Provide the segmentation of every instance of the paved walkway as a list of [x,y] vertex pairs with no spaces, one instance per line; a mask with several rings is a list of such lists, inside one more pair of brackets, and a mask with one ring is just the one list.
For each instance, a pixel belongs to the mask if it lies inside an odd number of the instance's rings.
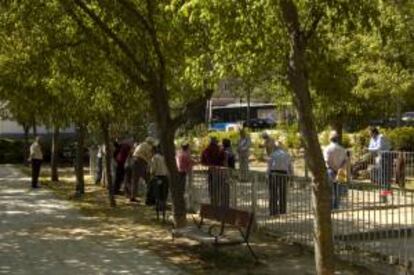
[[69,274],[74,275],[91,274],[184,274],[179,269],[166,263],[159,257],[146,250],[136,248],[133,241],[118,240],[99,234],[99,224],[97,220],[84,217],[67,202],[56,198],[51,192],[45,189],[30,190],[29,178],[23,176],[18,170],[8,166],[0,166],[0,274],[28,274],[32,275],[41,274]]

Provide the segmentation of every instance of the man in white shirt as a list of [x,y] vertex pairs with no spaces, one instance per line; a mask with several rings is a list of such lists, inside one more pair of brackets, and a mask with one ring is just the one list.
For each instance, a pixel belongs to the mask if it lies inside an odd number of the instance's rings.
[[384,135],[380,134],[378,129],[373,127],[370,131],[370,135],[371,137],[370,142],[368,148],[369,151],[373,153],[378,153],[382,151],[388,151],[391,149],[391,145],[389,140]]
[[333,209],[338,209],[340,201],[340,196],[339,192],[338,183],[336,179],[338,170],[345,167],[347,160],[347,155],[346,151],[339,143],[339,137],[336,131],[332,131],[330,135],[330,143],[324,150],[324,158],[326,163],[327,169],[328,177],[332,185],[332,205]]
[[267,172],[269,176],[269,205],[270,215],[286,214],[287,210],[287,185],[289,177],[293,175],[293,171],[292,162],[290,155],[284,150],[282,148],[279,143],[274,145],[274,149],[270,156],[268,160],[267,167]]
[[381,134],[379,132],[377,128],[373,128],[370,130],[371,138],[368,149],[374,158],[375,166],[371,173],[371,179],[374,183],[378,184],[381,189],[380,198],[382,202],[387,202],[387,198],[391,193],[391,181],[393,173],[393,160],[392,153],[388,152],[391,150],[391,144],[388,138]]
[[32,188],[39,188],[38,180],[39,178],[41,166],[43,158],[43,155],[40,143],[40,137],[38,136],[32,144],[30,148],[30,152],[29,161],[31,162],[32,172]]

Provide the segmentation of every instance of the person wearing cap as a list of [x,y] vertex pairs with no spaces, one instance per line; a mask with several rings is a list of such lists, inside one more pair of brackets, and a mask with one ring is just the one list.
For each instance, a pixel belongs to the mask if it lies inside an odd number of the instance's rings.
[[37,136],[34,141],[30,147],[30,152],[29,161],[31,162],[32,174],[32,178],[31,185],[32,183],[32,188],[39,188],[39,178],[41,166],[43,158],[43,155],[41,146],[40,142],[41,140],[40,136]]
[[393,157],[391,151],[391,142],[387,137],[380,133],[376,127],[370,128],[370,134],[371,138],[369,143],[368,150],[371,154],[374,160],[375,166],[371,173],[371,177],[374,182],[378,184],[381,189],[380,198],[382,202],[386,202],[389,195],[391,195],[391,183],[393,172]]
[[339,136],[335,130],[330,133],[330,144],[324,149],[323,154],[327,169],[328,177],[329,180],[332,185],[332,209],[338,209],[340,202],[340,196],[339,187],[337,179],[338,172],[341,168],[345,168],[347,161],[347,153],[345,149],[339,143]]
[[270,156],[274,151],[275,141],[272,137],[271,138],[267,132],[263,132],[261,135],[262,139],[264,140],[264,144],[260,147],[265,148],[265,149],[267,156],[270,157]]
[[287,185],[289,177],[293,175],[293,170],[292,161],[291,157],[288,152],[284,150],[279,142],[273,146],[273,152],[271,153],[267,163],[267,171],[269,179],[269,208],[271,216],[281,214],[286,214],[287,210]]
[[208,178],[208,188],[210,196],[211,204],[215,206],[219,206],[220,194],[220,189],[222,169],[220,167],[224,167],[225,156],[224,152],[218,144],[217,138],[211,136],[209,146],[203,150],[201,157],[201,164],[208,167],[208,172],[207,170]]
[[240,175],[242,181],[246,181],[249,169],[249,158],[251,142],[250,137],[249,137],[244,129],[243,128],[240,132],[240,138],[237,149],[238,154],[239,158]]
[[155,139],[151,137],[147,137],[144,142],[143,142],[137,146],[132,154],[133,159],[132,176],[131,188],[129,198],[131,202],[136,202],[136,197],[138,190],[138,185],[141,178],[147,182],[148,182],[148,166],[150,163],[153,156],[153,147],[158,143]]

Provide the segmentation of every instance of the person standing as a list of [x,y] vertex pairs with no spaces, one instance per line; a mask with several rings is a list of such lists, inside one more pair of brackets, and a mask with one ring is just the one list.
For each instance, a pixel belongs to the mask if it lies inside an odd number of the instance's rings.
[[372,178],[374,182],[378,184],[381,190],[380,194],[380,198],[382,202],[387,202],[387,198],[391,193],[391,183],[393,172],[393,158],[391,152],[391,144],[388,138],[381,134],[377,128],[373,127],[370,130],[371,139],[368,148],[368,150],[374,158],[375,166],[372,172]]
[[119,144],[119,149],[115,157],[116,165],[115,182],[114,191],[115,189],[115,194],[120,194],[120,192],[121,186],[124,180],[125,174],[125,163],[129,155],[131,148],[130,142],[131,141],[127,140]]
[[39,188],[39,178],[41,166],[43,158],[42,148],[40,143],[41,139],[38,135],[32,144],[30,148],[30,153],[29,160],[31,163],[32,173],[32,177],[31,182],[32,188]]
[[95,184],[98,185],[101,183],[103,174],[103,165],[104,145],[98,145],[97,156],[96,154],[97,159],[96,163],[97,163],[96,175]]
[[192,170],[194,163],[194,162],[191,156],[190,148],[189,144],[186,143],[181,146],[181,150],[177,153],[176,158],[176,162],[179,174],[180,174],[180,180],[183,184],[185,186],[186,181],[188,174],[190,174]]
[[[181,182],[187,205],[188,208],[192,208],[191,188],[191,184],[190,179],[193,167],[195,162],[194,161],[191,155],[189,143],[185,143],[181,146],[181,150],[177,153],[176,157],[176,161],[177,167],[179,174],[179,181]],[[185,189],[190,188],[190,191]],[[189,186],[188,187],[185,185],[189,184]]]
[[148,185],[148,173],[149,175],[148,166],[151,161],[153,154],[153,146],[155,146],[157,142],[153,137],[147,137],[146,140],[137,146],[136,147],[132,155],[133,159],[132,176],[132,181],[130,193],[129,197],[131,202],[137,202],[136,198],[138,190],[138,185],[140,180],[143,179]]
[[249,166],[249,157],[251,142],[250,137],[247,135],[246,130],[242,129],[240,132],[240,139],[239,141],[237,150],[239,158],[240,176],[242,181],[246,181],[248,176]]
[[157,219],[159,219],[159,213],[162,212],[163,220],[165,222],[166,210],[166,202],[167,202],[169,186],[168,179],[169,172],[165,162],[164,156],[161,154],[161,150],[159,146],[154,146],[153,151],[154,154],[151,161],[150,171],[153,178],[152,182],[155,186],[154,187],[155,206],[157,215]]
[[338,209],[340,204],[340,192],[337,177],[339,169],[344,169],[347,163],[347,153],[345,149],[339,144],[339,136],[336,131],[332,131],[330,135],[330,144],[325,148],[323,152],[324,158],[327,168],[328,178],[332,186],[332,209]]
[[210,197],[211,204],[215,206],[219,206],[219,194],[221,179],[222,170],[221,168],[224,164],[224,158],[225,160],[224,151],[219,147],[218,143],[217,138],[211,136],[209,145],[203,151],[201,157],[201,164],[208,167],[207,175],[208,185],[208,189]]
[[275,141],[272,137],[271,138],[267,132],[263,132],[261,135],[261,136],[264,141],[263,145],[261,147],[263,148],[264,146],[265,150],[265,151],[268,157],[274,152]]
[[278,144],[274,144],[273,148],[274,148],[273,152],[270,155],[267,165],[267,171],[269,178],[269,205],[270,215],[286,214],[287,210],[287,185],[289,177],[293,175],[293,170],[292,161],[290,155]]
[[132,187],[132,178],[133,160],[132,153],[133,153],[136,146],[136,144],[133,144],[130,148],[130,150],[128,154],[128,156],[125,162],[125,174],[123,183],[124,185],[124,195],[128,198],[130,198]]
[[230,204],[230,180],[232,173],[235,168],[235,156],[233,152],[230,139],[222,139],[222,148],[224,159],[223,166],[229,169],[223,169],[221,175],[221,182],[219,186],[219,201],[220,199],[219,206],[228,208]]

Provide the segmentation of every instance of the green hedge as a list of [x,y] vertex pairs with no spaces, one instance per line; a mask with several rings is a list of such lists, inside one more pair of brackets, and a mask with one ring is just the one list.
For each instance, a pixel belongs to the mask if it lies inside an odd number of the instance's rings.
[[393,148],[393,150],[408,151],[414,151],[414,127],[402,127],[400,128],[396,128],[392,130],[386,132],[386,135],[390,138]]
[[[398,127],[400,128],[388,129],[380,129],[380,132],[389,138],[392,145],[392,150],[405,151],[414,151],[414,127]],[[355,146],[354,144],[356,150],[362,150],[368,147],[370,139],[369,130],[368,128],[355,134]]]
[[0,139],[0,163],[22,163],[24,160],[24,142],[20,140],[8,139]]

